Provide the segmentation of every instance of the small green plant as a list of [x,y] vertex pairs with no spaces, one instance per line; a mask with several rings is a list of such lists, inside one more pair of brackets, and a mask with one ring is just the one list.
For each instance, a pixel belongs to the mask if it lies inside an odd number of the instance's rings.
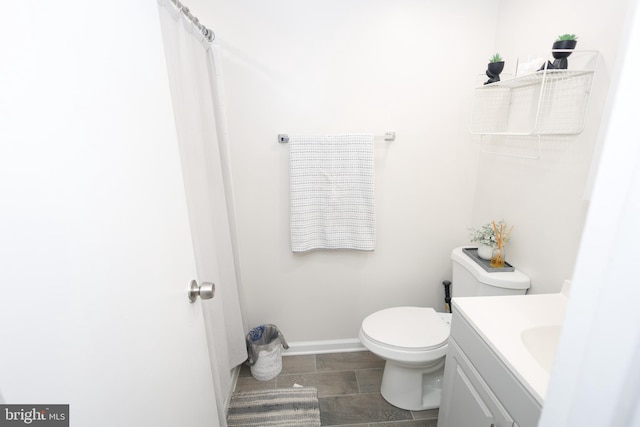
[[488,223],[479,228],[469,228],[470,234],[469,238],[470,242],[488,246],[495,248],[499,247],[499,239],[504,245],[510,239],[511,231],[506,235],[502,234],[497,240],[496,235],[496,230],[505,230],[507,226],[506,222],[503,220],[497,223],[494,222]]
[[574,34],[567,34],[569,33],[558,36],[558,37],[556,41],[576,40],[579,37]]
[[503,60],[499,53],[495,53],[490,59],[489,62],[494,63],[503,61]]

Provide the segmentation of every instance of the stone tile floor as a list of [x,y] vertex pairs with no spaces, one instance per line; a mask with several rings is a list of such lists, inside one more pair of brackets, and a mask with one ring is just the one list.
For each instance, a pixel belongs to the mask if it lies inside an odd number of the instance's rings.
[[380,390],[384,361],[368,351],[339,353],[283,357],[283,369],[279,376],[269,381],[257,381],[251,375],[249,367],[243,365],[234,391],[244,391],[291,387],[295,384],[317,388],[318,394],[322,426],[361,427],[436,427],[438,410],[416,411],[402,410],[391,405],[382,398]]

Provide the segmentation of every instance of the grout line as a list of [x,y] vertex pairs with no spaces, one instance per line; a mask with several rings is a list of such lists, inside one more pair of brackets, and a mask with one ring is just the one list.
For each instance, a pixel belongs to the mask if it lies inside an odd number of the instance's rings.
[[[333,370],[329,370],[317,371],[318,374],[329,373],[351,372],[355,372],[357,370],[365,370],[363,369],[337,369]],[[372,368],[375,369],[377,368]]]

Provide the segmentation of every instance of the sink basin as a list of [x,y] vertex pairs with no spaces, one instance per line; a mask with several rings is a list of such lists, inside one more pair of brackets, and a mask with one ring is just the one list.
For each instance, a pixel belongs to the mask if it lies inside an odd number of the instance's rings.
[[546,325],[544,326],[539,326],[527,329],[521,332],[521,339],[525,347],[532,356],[542,367],[546,371],[550,373],[557,350],[561,329],[561,325]]
[[549,294],[467,297],[453,298],[454,311],[459,313],[484,340],[497,356],[529,392],[539,404],[543,405],[557,348],[566,311],[567,297],[563,293]]

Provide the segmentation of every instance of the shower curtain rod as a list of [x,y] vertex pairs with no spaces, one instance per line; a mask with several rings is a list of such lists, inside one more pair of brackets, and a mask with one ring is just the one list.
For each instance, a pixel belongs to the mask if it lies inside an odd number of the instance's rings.
[[215,33],[211,30],[206,27],[199,22],[198,18],[191,14],[188,8],[183,5],[179,0],[170,0],[171,3],[192,23],[209,42],[212,42],[215,38]]

